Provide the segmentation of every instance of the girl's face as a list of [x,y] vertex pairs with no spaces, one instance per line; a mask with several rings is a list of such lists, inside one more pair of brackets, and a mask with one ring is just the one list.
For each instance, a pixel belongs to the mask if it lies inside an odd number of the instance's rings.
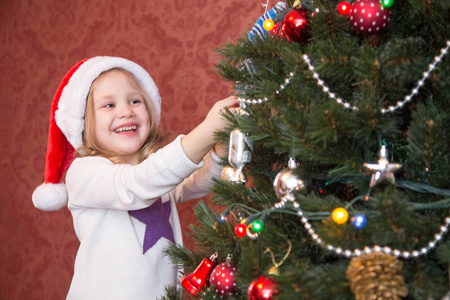
[[114,153],[122,157],[130,164],[137,164],[140,150],[149,135],[150,127],[150,117],[143,96],[132,85],[129,80],[122,72],[116,71],[111,71],[100,79],[98,83],[92,92],[93,100],[95,136],[100,148]]

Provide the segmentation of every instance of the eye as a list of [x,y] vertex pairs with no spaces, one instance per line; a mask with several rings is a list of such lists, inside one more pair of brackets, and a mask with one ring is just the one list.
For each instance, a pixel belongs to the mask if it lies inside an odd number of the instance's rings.
[[130,102],[131,105],[136,104],[142,103],[142,100],[140,99],[132,99]]
[[101,107],[108,108],[114,107],[114,105],[110,103],[108,103],[104,105]]

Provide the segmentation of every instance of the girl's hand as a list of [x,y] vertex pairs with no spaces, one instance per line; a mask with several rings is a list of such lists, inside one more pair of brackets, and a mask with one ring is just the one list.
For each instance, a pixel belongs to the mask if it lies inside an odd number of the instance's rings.
[[185,153],[194,163],[198,164],[208,152],[215,145],[214,136],[214,132],[224,129],[227,121],[223,118],[222,113],[226,108],[228,108],[235,112],[238,108],[238,104],[237,97],[231,96],[227,98],[216,102],[207,115],[203,122],[199,124],[196,128],[186,135],[181,141],[182,146]]
[[222,114],[227,108],[234,112],[239,108],[236,96],[230,96],[230,97],[216,102],[207,115],[205,119],[202,123],[206,126],[211,128],[211,132],[213,137],[215,131],[219,131],[225,128],[227,122],[225,118],[223,118]]

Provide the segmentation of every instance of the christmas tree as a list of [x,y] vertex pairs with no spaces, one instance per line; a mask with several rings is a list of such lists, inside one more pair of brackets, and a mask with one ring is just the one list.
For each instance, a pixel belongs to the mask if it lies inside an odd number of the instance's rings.
[[[448,231],[450,223],[449,157],[450,105],[450,1],[443,0],[356,0],[351,3],[335,1],[282,1],[266,10],[253,29],[234,41],[220,46],[218,51],[224,58],[216,67],[223,78],[236,84],[241,110],[238,114],[226,113],[229,123],[228,131],[218,133],[218,139],[229,143],[229,154],[224,159],[225,168],[222,181],[215,183],[213,198],[214,207],[201,202],[194,208],[199,226],[192,226],[192,235],[202,248],[195,251],[175,246],[167,250],[174,262],[184,264],[182,284],[190,293],[202,299],[349,299],[444,299],[449,296],[450,241]],[[177,290],[171,290],[167,297],[175,297]]]

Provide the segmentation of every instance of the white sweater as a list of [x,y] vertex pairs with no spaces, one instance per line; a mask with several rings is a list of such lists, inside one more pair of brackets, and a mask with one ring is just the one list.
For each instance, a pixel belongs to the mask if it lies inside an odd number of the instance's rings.
[[72,213],[75,231],[80,242],[80,246],[76,257],[74,274],[67,299],[74,300],[142,300],[155,299],[164,295],[165,286],[177,284],[177,266],[172,264],[169,257],[164,255],[163,251],[170,243],[167,238],[157,236],[153,226],[153,235],[160,239],[143,254],[143,244],[146,225],[129,214],[128,210],[138,210],[150,206],[161,198],[164,207],[171,210],[169,221],[173,231],[173,238],[177,244],[182,244],[182,235],[176,207],[176,203],[205,196],[209,191],[212,182],[211,178],[219,178],[222,170],[217,156],[211,151],[199,165],[195,164],[187,157],[182,149],[179,135],[175,141],[153,154],[139,165],[115,164],[104,158],[98,157],[89,157],[79,158],[74,161],[67,172],[66,183],[69,195],[69,208]]

